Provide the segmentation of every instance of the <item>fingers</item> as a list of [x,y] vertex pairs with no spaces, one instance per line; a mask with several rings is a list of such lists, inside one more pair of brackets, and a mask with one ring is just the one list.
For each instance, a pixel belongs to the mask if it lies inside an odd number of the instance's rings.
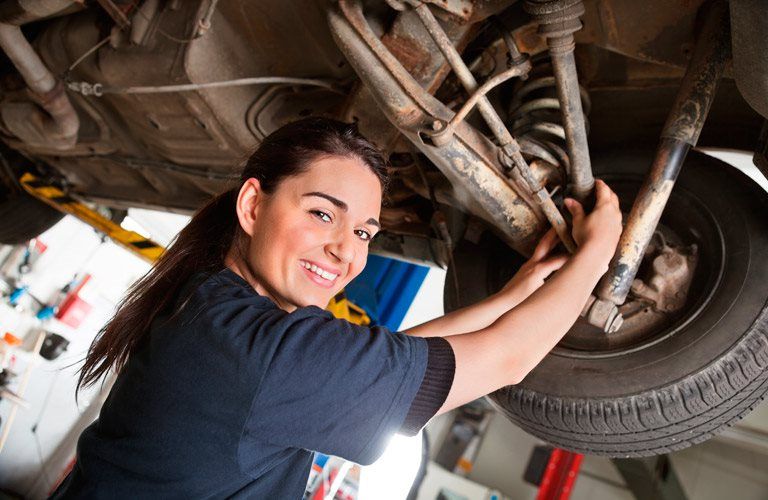
[[542,279],[545,278],[554,272],[560,269],[568,260],[569,256],[567,255],[557,255],[549,258],[545,260],[540,262],[537,266],[537,271],[541,272]]
[[599,179],[596,179],[595,186],[596,206],[609,203],[618,206],[619,202],[617,195],[615,194],[605,182]]
[[580,202],[574,199],[570,198],[566,198],[564,201],[565,204],[572,216],[574,225],[578,224],[585,216],[583,207]]
[[541,260],[545,257],[557,246],[559,239],[557,234],[554,228],[550,228],[541,239],[538,243],[532,255],[531,259],[537,261]]

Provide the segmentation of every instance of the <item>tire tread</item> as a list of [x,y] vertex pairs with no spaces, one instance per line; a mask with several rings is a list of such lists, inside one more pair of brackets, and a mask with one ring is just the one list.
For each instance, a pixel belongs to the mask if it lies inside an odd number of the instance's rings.
[[682,449],[710,438],[718,431],[731,425],[753,409],[765,398],[768,390],[768,307],[765,307],[748,331],[737,344],[704,369],[666,386],[619,398],[601,399],[578,399],[564,398],[509,386],[491,395],[491,400],[509,417],[531,433],[563,448],[588,454],[628,457],[648,456]]

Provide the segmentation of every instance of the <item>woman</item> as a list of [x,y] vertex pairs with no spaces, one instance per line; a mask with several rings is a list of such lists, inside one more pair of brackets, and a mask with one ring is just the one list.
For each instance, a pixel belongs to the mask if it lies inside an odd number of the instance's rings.
[[[617,200],[604,183],[597,183],[597,207],[586,217],[577,201],[568,200],[579,250],[570,258],[548,255],[558,240],[552,231],[541,240],[534,254],[502,291],[475,305],[398,334],[336,320],[321,308],[364,268],[369,242],[381,226],[378,221],[384,183],[385,160],[352,126],[314,117],[287,125],[266,138],[247,163],[238,186],[217,197],[197,213],[153,269],[135,287],[93,344],[81,373],[80,386],[92,384],[113,368],[120,373],[99,417],[79,438],[77,463],[55,497],[301,498],[315,450],[365,464],[374,461],[393,432],[416,433],[430,418],[506,385],[518,383],[571,327],[614,252],[622,225]],[[559,268],[558,272],[544,284],[544,278]]]

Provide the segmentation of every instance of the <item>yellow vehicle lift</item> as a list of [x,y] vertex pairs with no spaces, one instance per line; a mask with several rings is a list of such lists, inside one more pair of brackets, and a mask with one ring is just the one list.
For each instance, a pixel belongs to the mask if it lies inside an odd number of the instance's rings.
[[[163,246],[133,231],[127,230],[84,204],[71,197],[58,187],[48,184],[41,179],[30,173],[24,173],[19,181],[22,187],[30,194],[63,213],[72,215],[108,237],[117,244],[152,264],[161,256],[164,250]],[[348,300],[342,291],[332,299],[326,309],[338,318],[345,319],[353,323],[367,325],[372,322],[365,311]]]
[[46,183],[30,173],[24,173],[20,179],[21,186],[30,194],[56,209],[64,213],[72,215],[107,236],[113,241],[152,264],[162,255],[165,247],[133,231],[127,230],[84,204],[69,196],[59,188]]

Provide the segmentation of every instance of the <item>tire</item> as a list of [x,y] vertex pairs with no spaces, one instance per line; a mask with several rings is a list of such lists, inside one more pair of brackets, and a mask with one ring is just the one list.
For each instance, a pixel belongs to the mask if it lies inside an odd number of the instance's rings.
[[45,231],[61,219],[63,214],[41,201],[25,192],[15,192],[4,189],[0,194],[0,244],[14,245],[23,243]]
[[[660,223],[673,227],[687,227],[701,251],[688,302],[679,316],[644,340],[613,349],[600,331],[593,333],[604,345],[580,351],[574,347],[573,333],[584,326],[580,319],[564,339],[519,385],[505,387],[488,396],[494,405],[526,431],[556,446],[581,453],[618,457],[650,456],[678,450],[703,441],[748,413],[765,397],[768,387],[768,195],[742,173],[716,159],[691,151]],[[446,281],[445,301],[448,311],[473,302],[499,289],[523,260],[487,234],[479,244],[463,242],[453,258],[462,296],[457,299],[456,288]],[[620,152],[598,156],[593,167],[620,195],[623,210],[627,212],[653,156],[649,153]]]

